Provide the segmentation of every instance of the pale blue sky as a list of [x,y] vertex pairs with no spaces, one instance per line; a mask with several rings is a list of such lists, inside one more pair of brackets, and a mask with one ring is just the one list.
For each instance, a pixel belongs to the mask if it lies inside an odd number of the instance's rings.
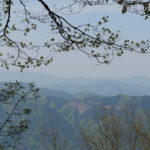
[[[150,54],[144,55],[140,54],[128,53],[121,57],[120,58],[116,57],[110,65],[97,65],[97,62],[93,59],[89,58],[84,54],[80,52],[71,52],[69,53],[63,53],[54,55],[54,59],[53,63],[46,67],[43,66],[39,68],[35,69],[30,69],[27,71],[41,72],[49,74],[53,76],[62,77],[112,77],[116,78],[119,77],[127,77],[139,75],[144,75],[150,77],[150,68],[149,70],[150,62]],[[86,23],[91,22],[89,23],[94,23],[98,21],[102,16],[110,16],[109,19],[110,20],[108,26],[114,30],[114,31],[121,30],[122,38],[129,39],[139,40],[146,39],[150,39],[150,20],[145,21],[143,17],[137,15],[131,14],[122,15],[119,6],[108,6],[104,7],[100,6],[98,7],[87,8],[79,14],[69,16],[64,14],[62,15],[65,17],[71,22],[75,24]],[[63,3],[63,0],[59,1]],[[36,6],[33,8],[36,10]]]

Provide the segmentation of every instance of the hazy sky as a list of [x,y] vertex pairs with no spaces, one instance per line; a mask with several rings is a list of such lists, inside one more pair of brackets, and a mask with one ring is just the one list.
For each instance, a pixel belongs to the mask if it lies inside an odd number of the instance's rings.
[[[98,65],[94,59],[89,58],[84,54],[80,52],[72,52],[68,53],[63,53],[55,55],[53,63],[46,67],[43,66],[39,68],[35,69],[30,69],[26,71],[42,72],[49,74],[53,76],[64,77],[119,77],[128,77],[132,76],[141,75],[150,76],[150,54],[143,54],[127,53],[121,57],[115,57],[113,61],[110,65]],[[127,39],[132,39],[136,40],[149,39],[150,37],[150,19],[145,21],[143,17],[137,15],[131,14],[122,15],[120,8],[115,6],[111,6],[103,7],[103,6],[88,8],[82,11],[82,13],[70,16],[64,15],[69,21],[75,24],[86,23],[91,22],[89,23],[94,23],[98,21],[102,16],[110,16],[109,19],[110,20],[108,26],[114,30],[114,31],[121,30],[121,37]],[[35,11],[38,8],[34,7]]]

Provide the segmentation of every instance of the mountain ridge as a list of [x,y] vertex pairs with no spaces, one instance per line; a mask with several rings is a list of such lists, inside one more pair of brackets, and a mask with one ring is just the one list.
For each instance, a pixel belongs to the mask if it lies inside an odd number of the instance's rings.
[[43,88],[47,88],[52,90],[66,92],[70,94],[75,94],[81,92],[85,92],[85,91],[100,95],[108,96],[112,96],[121,94],[134,95],[142,96],[143,95],[150,95],[150,78],[142,76],[136,76],[134,77],[121,79],[121,78],[115,79],[117,78],[64,78],[54,77],[47,74],[42,73],[28,72],[15,72],[0,71],[1,79],[0,77],[0,82],[9,81],[18,81],[27,83],[28,82],[35,82],[39,87]]

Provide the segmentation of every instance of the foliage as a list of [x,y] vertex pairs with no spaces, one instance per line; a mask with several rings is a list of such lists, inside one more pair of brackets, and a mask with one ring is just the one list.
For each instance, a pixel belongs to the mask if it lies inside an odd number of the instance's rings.
[[22,83],[16,82],[14,83],[5,83],[0,89],[0,99],[1,107],[0,114],[1,112],[0,118],[1,116],[0,125],[0,148],[1,150],[6,149],[14,149],[16,148],[16,144],[19,143],[20,139],[21,139],[22,135],[29,127],[28,122],[29,124],[28,115],[31,113],[32,109],[26,104],[28,103],[32,100],[36,100],[38,97],[38,93],[39,89],[38,89],[31,83],[27,86],[20,84]]
[[143,1],[145,0],[72,0],[73,2],[73,3],[60,9],[61,10],[68,8],[71,12],[75,11],[74,8],[77,4],[80,9],[81,10],[88,6],[106,5],[108,5],[117,4],[121,6],[122,6],[121,12],[123,13],[123,14],[128,12],[140,15],[145,17],[145,19],[149,19],[148,18],[150,15],[150,1],[148,0]]
[[[97,24],[93,25],[89,23],[82,25],[75,26],[58,13],[52,10],[50,3],[46,2],[43,0],[35,0],[34,5],[39,5],[39,9],[36,13],[30,9],[32,2],[31,0],[26,1],[24,0],[15,1],[13,0],[2,0],[0,3],[1,13],[0,18],[0,46],[4,48],[0,51],[0,59],[1,67],[9,68],[11,66],[18,66],[22,70],[26,68],[32,67],[38,67],[42,65],[42,64],[47,65],[53,60],[52,53],[57,52],[66,52],[74,50],[79,50],[86,54],[90,57],[94,58],[100,63],[109,64],[113,59],[114,55],[120,56],[126,51],[142,53],[149,53],[149,40],[145,41],[137,42],[126,40],[121,40],[120,35],[120,31],[115,33],[105,26],[108,21],[108,17],[103,17]],[[48,32],[48,36],[44,36],[44,40],[40,41],[39,39],[44,32]],[[34,33],[36,33],[36,38],[33,39]],[[80,1],[74,1],[76,5],[76,3],[80,3]],[[8,51],[3,51],[6,47]],[[46,28],[46,30],[42,29]],[[86,3],[86,1],[83,2]]]
[[[34,67],[38,67],[42,65],[47,65],[52,62],[53,58],[51,54],[55,52],[65,52],[78,50],[95,59],[101,64],[108,64],[112,61],[114,56],[122,56],[126,50],[127,51],[141,53],[150,53],[150,40],[138,42],[126,40],[121,40],[120,35],[120,31],[114,32],[104,26],[108,21],[108,16],[102,18],[97,24],[93,25],[89,23],[82,25],[75,26],[58,13],[51,9],[50,3],[46,2],[43,0],[36,0],[34,5],[38,4],[40,7],[36,13],[31,8],[32,0],[0,0],[0,48],[1,46],[0,55],[0,66],[8,69],[12,66],[18,66],[22,72],[25,68]],[[7,148],[15,149],[16,145],[20,140],[23,134],[28,128],[29,121],[27,116],[31,113],[31,109],[29,107],[25,107],[26,102],[32,99],[37,99],[39,89],[35,88],[33,84],[29,84],[27,88],[17,82],[15,83],[6,83],[0,90],[0,102],[4,108],[5,112],[1,112],[0,133],[0,149],[9,149]],[[126,13],[130,8],[139,5],[143,7],[143,15],[149,16],[150,13],[149,8],[149,2],[137,1],[117,1],[117,3],[123,5],[122,13]],[[83,0],[74,0],[71,7],[75,4],[79,4],[84,7],[87,5],[98,5],[100,1],[96,1]],[[48,31],[48,36],[44,36],[45,40],[40,41],[41,34]],[[34,38],[33,34],[39,34]],[[43,28],[47,28],[44,32]],[[44,49],[48,52],[43,52]],[[109,2],[106,0],[106,4]]]
[[104,150],[137,150],[139,149],[146,150],[150,149],[149,139],[150,141],[149,129],[147,126],[147,122],[145,122],[139,114],[133,110],[127,109],[121,112],[123,113],[121,114],[118,113],[112,109],[108,110],[104,110],[103,113],[96,113],[95,126],[95,128],[81,128],[81,130],[80,131],[83,143],[87,150],[93,150],[97,149]]

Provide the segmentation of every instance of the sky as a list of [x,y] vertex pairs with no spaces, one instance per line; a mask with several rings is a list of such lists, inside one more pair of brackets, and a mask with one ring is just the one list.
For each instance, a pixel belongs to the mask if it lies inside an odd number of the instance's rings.
[[[34,69],[32,68],[25,71],[45,73],[53,76],[60,77],[79,77],[94,78],[98,77],[115,78],[124,78],[134,76],[144,75],[145,76],[150,77],[150,68],[149,70],[150,62],[150,54],[144,54],[126,53],[121,57],[115,57],[111,64],[107,65],[101,65],[96,62],[95,59],[89,58],[84,54],[78,51],[77,52],[73,52],[57,54],[54,54],[54,61],[48,66],[42,66],[38,68]],[[84,23],[95,23],[103,16],[109,16],[109,21],[108,26],[115,31],[121,30],[121,37],[127,39],[139,40],[146,39],[150,39],[150,19],[145,21],[143,17],[134,14],[130,14],[122,15],[120,7],[112,5],[108,6],[89,7],[83,10],[80,14],[68,15],[62,13],[60,14],[74,24],[77,25]],[[36,7],[33,3],[34,7],[33,11],[38,11],[38,6]],[[60,0],[60,4],[65,3],[63,0]],[[34,40],[38,40],[35,35]],[[10,70],[18,70],[13,68]]]

